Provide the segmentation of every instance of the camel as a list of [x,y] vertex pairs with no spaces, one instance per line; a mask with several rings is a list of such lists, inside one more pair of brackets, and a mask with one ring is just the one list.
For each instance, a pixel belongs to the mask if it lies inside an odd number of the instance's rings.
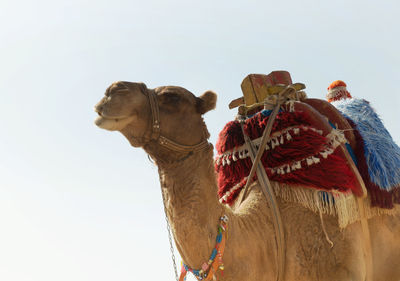
[[[177,248],[184,262],[192,268],[199,269],[207,261],[214,246],[220,217],[225,215],[229,218],[225,251],[223,259],[225,269],[223,275],[218,271],[216,275],[217,280],[259,281],[276,280],[277,270],[277,251],[271,213],[266,200],[257,183],[250,189],[247,197],[240,206],[231,208],[219,203],[217,195],[217,186],[212,145],[207,142],[209,133],[201,115],[215,108],[217,96],[214,92],[208,91],[198,97],[182,87],[170,86],[148,89],[144,83],[115,82],[106,91],[105,95],[95,107],[98,116],[94,124],[103,129],[121,132],[133,147],[142,147],[158,166],[162,190],[165,197],[166,210]],[[277,198],[282,217],[286,246],[286,265],[283,280],[363,281],[366,277],[366,262],[363,254],[361,225],[357,221],[340,230],[335,217],[327,215],[323,217],[326,230],[333,243],[333,247],[328,243],[322,229],[319,215],[298,204],[285,202]],[[373,262],[373,280],[400,281],[400,216],[382,215],[369,219],[369,225]],[[154,110],[151,105],[150,97],[154,98],[158,104],[159,123],[154,123]],[[193,147],[201,143],[201,149],[173,149],[164,142]],[[160,137],[153,138],[153,126],[157,131]]]

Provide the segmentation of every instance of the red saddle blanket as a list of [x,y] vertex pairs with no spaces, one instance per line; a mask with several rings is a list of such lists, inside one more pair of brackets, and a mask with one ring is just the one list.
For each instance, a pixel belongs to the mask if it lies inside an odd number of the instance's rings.
[[[316,126],[315,116],[306,111],[292,111],[288,110],[279,112],[273,125],[270,137],[261,161],[270,180],[295,185],[329,191],[334,190],[347,193],[352,192],[360,196],[360,191],[357,185],[357,179],[343,154],[342,147],[347,141],[341,131],[333,129],[328,133]],[[250,156],[246,147],[239,121],[230,121],[220,133],[216,146],[218,154],[215,160],[215,167],[218,174],[219,196],[222,203],[232,204],[246,183],[252,164]],[[245,120],[244,131],[250,138],[258,149],[259,144],[271,111],[264,110]],[[257,178],[255,174],[254,180]]]

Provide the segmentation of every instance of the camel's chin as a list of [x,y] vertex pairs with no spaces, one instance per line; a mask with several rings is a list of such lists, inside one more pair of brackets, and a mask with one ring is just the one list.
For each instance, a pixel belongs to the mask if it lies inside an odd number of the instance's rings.
[[129,117],[121,119],[119,118],[106,118],[102,116],[98,116],[95,120],[95,124],[100,128],[111,131],[119,131],[123,129],[132,121],[133,117]]

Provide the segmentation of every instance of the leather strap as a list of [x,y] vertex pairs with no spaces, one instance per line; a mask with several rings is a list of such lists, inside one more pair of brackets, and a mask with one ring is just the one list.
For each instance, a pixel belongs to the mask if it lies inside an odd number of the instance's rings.
[[[261,143],[253,161],[253,165],[250,171],[240,202],[241,205],[246,196],[247,190],[250,185],[258,164],[264,152],[265,147],[269,139],[272,128],[273,123],[279,111],[281,104],[286,101],[287,96],[294,91],[297,91],[289,85],[282,92],[278,94],[278,98],[273,108],[273,111],[269,117],[267,124],[262,136]],[[244,136],[245,140],[246,140],[247,135],[244,133],[242,125],[242,132]],[[265,106],[272,106],[269,104],[265,104]],[[248,139],[250,144],[252,142]]]
[[152,116],[152,123],[150,139],[153,140],[158,140],[158,139],[160,135],[160,130],[159,113],[159,109],[157,101],[156,94],[152,92],[149,92],[148,97],[150,105]]
[[277,262],[278,264],[276,280],[280,281],[283,280],[285,271],[285,253],[286,251],[285,238],[282,220],[278,204],[271,184],[263,166],[260,160],[265,151],[266,144],[269,139],[272,128],[272,126],[279,111],[281,104],[286,101],[286,97],[296,89],[288,85],[279,95],[272,113],[269,117],[266,128],[265,128],[258,151],[256,149],[250,139],[244,131],[243,122],[241,122],[242,131],[253,165],[249,174],[240,202],[241,204],[246,196],[247,190],[251,182],[255,172],[257,169],[257,176],[261,189],[265,196],[271,209],[273,217],[272,220],[274,225],[275,235],[277,246]]
[[365,260],[366,272],[365,280],[368,281],[372,281],[373,279],[373,268],[372,253],[371,244],[370,233],[368,225],[368,220],[365,213],[364,202],[363,198],[358,197],[356,200],[357,200],[360,217],[362,232],[364,256]]
[[155,93],[151,91],[148,92],[148,97],[151,110],[152,119],[151,130],[150,136],[146,138],[147,142],[152,141],[150,140],[156,141],[161,145],[171,150],[178,152],[197,152],[207,148],[212,145],[206,139],[199,143],[194,145],[183,145],[175,142],[171,140],[164,136],[160,135],[160,127],[159,108],[157,100],[157,97]]
[[171,150],[183,152],[196,152],[205,149],[210,146],[210,142],[209,144],[208,141],[204,141],[198,144],[194,145],[182,145],[175,142],[163,136],[159,136],[159,140],[158,138],[159,143],[165,147],[170,149]]
[[[253,162],[253,167],[257,166],[257,178],[260,184],[261,189],[271,209],[273,215],[272,220],[274,225],[275,235],[277,247],[277,261],[278,265],[277,272],[277,276],[276,280],[283,280],[283,277],[285,269],[285,247],[284,230],[279,208],[277,204],[276,198],[272,188],[271,184],[263,166],[261,162],[255,163],[256,154],[256,150],[248,136],[244,134],[246,143],[248,147],[248,151]],[[249,177],[246,185],[251,182]],[[244,189],[242,200],[243,200],[244,196],[245,191]]]

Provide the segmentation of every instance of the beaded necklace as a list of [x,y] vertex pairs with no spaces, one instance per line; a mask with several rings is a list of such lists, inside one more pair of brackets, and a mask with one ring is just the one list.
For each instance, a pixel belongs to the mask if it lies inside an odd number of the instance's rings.
[[186,278],[187,272],[192,272],[198,280],[202,280],[207,281],[212,280],[215,274],[219,268],[222,272],[224,270],[224,266],[222,261],[225,245],[228,217],[225,215],[220,218],[220,223],[218,229],[218,233],[216,239],[216,244],[212,251],[211,255],[208,262],[204,262],[201,269],[197,270],[190,268],[189,266],[182,262],[182,267],[180,276],[179,281],[183,281],[187,279]]

